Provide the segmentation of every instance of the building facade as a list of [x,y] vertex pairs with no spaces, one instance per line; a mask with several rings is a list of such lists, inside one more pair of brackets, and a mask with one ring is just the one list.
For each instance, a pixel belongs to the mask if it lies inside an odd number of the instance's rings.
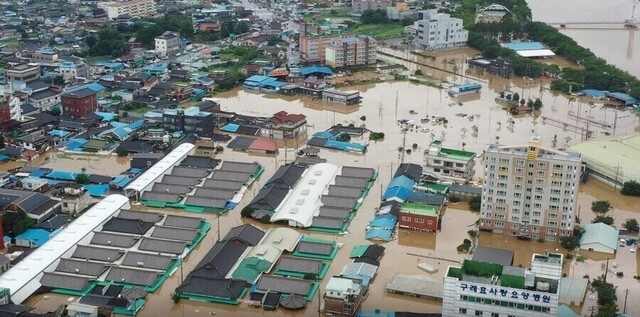
[[59,68],[62,75],[65,81],[70,82],[74,81],[77,78],[86,78],[88,75],[88,66],[81,60],[76,61],[65,61],[60,64]]
[[290,114],[284,111],[280,111],[274,115],[271,119],[265,123],[261,130],[261,135],[264,136],[277,139],[294,139],[307,130],[307,123],[306,116],[301,114]]
[[326,89],[322,91],[322,100],[327,102],[338,103],[347,105],[351,105],[359,103],[361,99],[359,91],[343,91],[332,89]]
[[152,16],[156,14],[156,10],[155,1],[151,0],[130,0],[132,1],[116,2],[112,2],[100,3],[99,7],[105,10],[109,19],[115,19],[121,15],[128,15],[134,18],[148,17]]
[[200,111],[198,107],[192,107],[187,109],[165,109],[163,113],[163,126],[167,131],[172,132],[181,131],[190,134],[194,134],[200,137],[209,138],[213,137],[213,130],[214,126],[212,113]]
[[329,46],[341,38],[340,36],[309,36],[300,34],[299,39],[299,50],[300,54],[301,62],[306,63],[312,63],[323,62],[325,59],[325,48]]
[[373,65],[375,65],[377,61],[377,41],[372,37],[364,35],[354,37],[342,38],[335,41],[330,45],[325,48],[325,62],[327,66],[334,68]]
[[352,0],[352,11],[358,13],[362,13],[366,10],[376,10],[380,9],[386,12],[387,8],[392,6],[392,1],[388,0]]
[[399,224],[400,228],[406,228],[414,230],[433,232],[437,232],[441,227],[441,216],[442,206],[437,206],[421,204],[406,203],[402,205],[399,214]]
[[500,76],[504,78],[511,78],[513,72],[512,65],[510,61],[501,57],[495,59],[477,58],[469,60],[468,63],[469,67],[473,69],[478,72],[487,72],[491,74]]
[[59,57],[58,53],[54,51],[55,50],[48,48],[37,50],[31,54],[31,62],[53,63],[57,61]]
[[450,181],[461,184],[469,182],[475,174],[475,160],[474,162],[475,153],[466,151],[446,148],[442,147],[441,141],[436,140],[431,143],[429,147],[424,153],[425,161],[423,173],[431,173],[441,180]]
[[40,66],[36,64],[19,64],[15,66],[5,68],[5,82],[16,81],[30,82],[39,79],[41,76]]
[[559,241],[560,237],[572,235],[576,215],[577,197],[580,182],[582,157],[580,153],[564,152],[541,145],[539,137],[533,136],[528,144],[509,146],[493,144],[485,151],[484,179],[481,211],[480,228],[496,233],[549,241]]
[[550,253],[545,255],[533,254],[531,269],[483,262],[466,259],[461,267],[449,266],[444,281],[442,317],[478,316],[491,317],[540,317],[557,316],[563,256],[557,253]]
[[332,277],[328,283],[323,297],[325,310],[327,314],[331,314],[333,316],[354,316],[365,297],[369,288],[359,281],[340,277]]
[[463,28],[463,20],[458,18],[451,18],[449,14],[443,13],[438,13],[436,9],[428,10],[419,11],[418,16],[418,35],[417,42],[424,50],[434,50],[465,46],[468,39],[468,31]]
[[19,98],[12,96],[2,96],[0,99],[0,123],[5,122],[11,120],[22,121],[22,113],[21,102]]
[[180,46],[180,38],[179,33],[169,31],[165,31],[161,36],[155,37],[155,51],[166,54],[170,54],[179,50]]
[[76,90],[62,94],[61,99],[62,108],[62,112],[76,118],[84,117],[85,116],[96,111],[98,106],[97,100],[97,96],[96,92],[88,88],[81,88],[83,89]]

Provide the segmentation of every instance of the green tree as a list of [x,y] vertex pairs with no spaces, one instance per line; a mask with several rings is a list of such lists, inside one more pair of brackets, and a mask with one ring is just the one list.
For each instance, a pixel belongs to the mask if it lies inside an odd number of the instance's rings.
[[47,112],[52,115],[54,116],[58,116],[61,115],[61,111],[59,107],[53,107],[55,108],[50,108]]
[[120,146],[116,148],[116,153],[118,157],[125,157],[129,155],[129,151],[125,148],[122,146]]
[[542,109],[543,105],[542,101],[538,98],[537,97],[533,104],[533,108],[536,110]]
[[595,316],[598,317],[614,317],[619,316],[618,311],[618,306],[614,303],[607,303],[609,304],[602,305],[599,307],[597,312]]
[[512,100],[517,101],[521,100],[520,99],[520,97],[518,93],[517,92],[513,94],[512,99]]
[[640,185],[637,181],[631,180],[624,183],[621,189],[621,194],[629,196],[640,196]]
[[579,238],[575,236],[565,236],[560,239],[560,243],[562,247],[568,250],[573,250],[579,247],[580,243]]
[[7,212],[2,216],[3,227],[4,233],[13,238],[23,233],[30,228],[35,226],[36,222],[34,219],[28,217],[26,213],[22,212]]
[[629,218],[624,222],[622,226],[629,232],[632,233],[636,233],[640,232],[640,227],[638,222],[637,219],[633,218]]
[[52,81],[53,83],[54,84],[60,86],[65,84],[65,81],[63,76],[55,76]]
[[604,213],[608,212],[611,208],[609,201],[605,201],[601,200],[602,201],[596,201],[592,202],[591,208],[593,212],[600,213]]
[[345,133],[340,133],[336,138],[337,141],[344,142],[349,142],[351,140],[351,136],[349,134]]
[[244,207],[241,211],[241,216],[244,217],[251,217],[251,216],[256,210],[254,208],[250,207],[246,206],[248,207]]
[[366,115],[365,117],[364,115],[359,118],[361,121],[366,121]]
[[469,200],[469,209],[476,212],[480,211],[481,207],[481,197],[479,196],[475,196]]
[[84,173],[79,173],[81,174],[77,174],[75,178],[76,183],[81,184],[89,184],[90,182],[89,177],[88,175]]
[[597,215],[592,222],[593,223],[603,223],[611,226],[614,224],[614,220],[613,217],[609,216]]
[[241,21],[237,23],[234,29],[235,33],[237,34],[241,34],[246,33],[249,31],[250,27],[249,23],[245,21]]
[[406,17],[404,18],[400,21],[403,27],[404,26],[408,26],[413,24],[414,22],[413,18],[411,17]]
[[360,19],[363,24],[386,24],[390,21],[389,20],[385,11],[381,10],[382,9],[373,10],[367,9],[369,10],[364,10],[360,18]]

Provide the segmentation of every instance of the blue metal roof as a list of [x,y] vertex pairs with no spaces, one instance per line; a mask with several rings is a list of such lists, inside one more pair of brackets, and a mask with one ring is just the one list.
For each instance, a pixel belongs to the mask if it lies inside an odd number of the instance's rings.
[[317,132],[313,134],[313,137],[318,137],[328,139],[330,140],[335,139],[335,136],[332,134],[326,131],[321,131],[323,132]]
[[600,98],[604,97],[607,92],[608,94],[608,91],[599,90],[591,89],[585,89],[580,92],[586,95],[592,96],[596,98]]
[[245,82],[256,82],[261,83],[267,80],[272,79],[270,77],[258,75],[253,75],[245,80]]
[[103,112],[95,112],[95,114],[101,117],[102,117],[103,120],[101,121],[112,121],[116,119],[117,118],[117,114],[113,113]]
[[51,130],[49,133],[50,135],[60,137],[64,137],[70,134],[71,133],[66,131],[60,130]]
[[312,67],[305,67],[300,69],[300,73],[304,76],[306,76],[315,73],[322,73],[326,75],[331,75],[334,73],[333,72],[330,68],[322,66],[316,66]]
[[38,246],[41,246],[48,241],[50,237],[50,233],[47,231],[43,229],[29,229],[24,232],[16,237],[17,240],[26,240]]
[[327,141],[324,146],[328,148],[332,148],[341,150],[345,151],[354,152],[364,153],[366,150],[366,145],[355,143],[344,142],[333,140],[327,140]]
[[393,230],[378,228],[374,228],[372,229],[368,229],[366,232],[365,237],[368,241],[373,239],[375,240],[390,241],[393,233]]
[[118,188],[123,188],[127,185],[132,181],[132,179],[125,175],[121,175],[119,176],[118,176],[111,181],[110,184],[112,184]]
[[102,197],[109,189],[109,185],[107,184],[101,184],[99,185],[84,185],[84,189],[87,190],[92,197]]
[[407,200],[410,195],[412,191],[408,189],[401,187],[395,186],[397,187],[393,187],[386,189],[382,197],[382,200],[387,200],[393,198],[397,198],[403,202]]
[[515,42],[513,43],[509,43],[505,45],[506,48],[517,51],[526,50],[536,50],[543,49],[545,48],[543,44],[539,42]]
[[382,214],[384,215],[379,215],[375,216],[373,220],[369,221],[368,225],[371,227],[377,227],[391,229],[395,228],[396,223],[398,218],[396,216],[389,214]]
[[9,159],[9,156],[2,154],[0,154],[0,161],[5,161]]
[[51,172],[51,169],[43,168],[39,168],[30,172],[29,176],[31,177],[35,177],[37,178],[45,176],[47,173]]
[[605,95],[619,100],[624,101],[626,105],[630,105],[635,103],[636,101],[637,100],[633,97],[625,93],[617,92],[610,92]]
[[413,191],[413,188],[415,184],[415,181],[408,177],[404,175],[401,175],[391,180],[387,188],[400,187],[404,188],[408,190]]
[[76,173],[70,171],[58,170],[53,170],[44,177],[58,180],[62,180],[75,181]]

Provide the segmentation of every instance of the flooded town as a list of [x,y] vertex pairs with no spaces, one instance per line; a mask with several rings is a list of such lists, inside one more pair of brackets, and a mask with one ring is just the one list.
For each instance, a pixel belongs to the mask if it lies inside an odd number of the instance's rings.
[[3,238],[0,256],[0,315],[23,316],[503,316],[640,316],[640,263],[637,250],[640,231],[640,72],[637,61],[640,2],[616,0],[606,5],[592,0],[573,16],[575,0],[552,7],[547,1],[319,1],[171,1],[135,0],[99,3],[69,0],[58,2],[28,1],[2,3],[3,34],[0,40],[0,232]]

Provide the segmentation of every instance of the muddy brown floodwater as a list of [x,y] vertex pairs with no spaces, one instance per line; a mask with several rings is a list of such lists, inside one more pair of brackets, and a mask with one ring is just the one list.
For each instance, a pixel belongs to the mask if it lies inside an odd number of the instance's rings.
[[[339,123],[361,125],[373,131],[385,133],[385,140],[370,143],[364,136],[351,141],[369,145],[366,154],[361,155],[322,149],[319,155],[331,164],[370,167],[379,170],[379,176],[350,225],[346,235],[331,235],[300,230],[303,234],[335,241],[343,245],[332,263],[326,278],[322,281],[320,291],[324,290],[330,276],[339,274],[345,264],[349,263],[348,254],[353,246],[370,243],[363,238],[368,221],[372,219],[383,191],[401,161],[423,164],[423,152],[432,140],[442,140],[445,147],[462,148],[480,153],[491,143],[498,141],[502,144],[521,144],[527,141],[532,131],[541,136],[543,144],[550,146],[555,135],[558,148],[581,139],[579,133],[549,124],[542,124],[542,115],[570,125],[583,126],[578,120],[566,118],[570,110],[578,117],[587,117],[591,120],[612,122],[616,111],[597,104],[592,107],[570,101],[563,95],[554,96],[545,89],[549,82],[530,82],[520,79],[510,80],[481,77],[482,93],[462,100],[452,100],[444,90],[408,82],[389,82],[346,88],[342,89],[362,91],[363,103],[352,106],[338,106],[305,99],[267,95],[238,89],[218,95],[223,110],[250,115],[270,116],[279,111],[306,114],[309,125],[308,136]],[[376,309],[428,312],[440,312],[441,303],[402,296],[385,294],[385,286],[396,273],[413,274],[425,274],[416,267],[419,259],[437,267],[440,271],[430,276],[442,279],[448,265],[462,261],[466,256],[457,253],[456,248],[467,235],[467,231],[474,227],[479,215],[451,204],[444,214],[443,230],[437,234],[400,230],[393,241],[384,244],[386,251],[377,275],[372,283],[369,296],[362,305],[362,311],[372,311]],[[304,311],[289,312],[281,308],[273,313],[250,307],[244,303],[234,306],[188,301],[173,304],[171,296],[182,277],[178,269],[155,294],[150,294],[147,303],[138,316],[218,316],[312,316],[317,314],[318,301],[316,297]],[[281,148],[277,157],[258,156],[226,150],[216,157],[224,160],[249,162],[256,161],[265,166],[266,172],[250,189],[237,207],[219,218],[222,237],[234,226],[249,223],[266,230],[277,225],[268,225],[240,217],[240,211],[253,197],[278,166],[294,159],[294,150],[287,144],[287,149]],[[515,263],[528,267],[532,252],[543,252],[559,248],[557,244],[522,241],[508,237],[482,233],[479,241],[481,245],[506,248],[516,251]],[[498,91],[509,85],[522,96],[529,98],[541,97],[544,106],[540,113],[514,118],[493,101]],[[180,210],[163,209],[159,211],[205,217],[212,225],[212,230],[184,262],[182,272],[185,277],[217,240],[216,217],[211,214],[190,214]],[[616,130],[593,127],[594,137],[601,138],[607,133],[618,136],[632,134],[638,123],[636,117],[619,111]],[[408,130],[403,134],[397,120],[403,119],[412,120],[417,124],[432,116],[444,116],[448,121],[447,125],[426,123]],[[30,304],[37,304],[38,310],[68,301],[68,297],[51,295],[47,300],[39,295],[29,300]],[[461,61],[475,55],[475,51],[466,49],[442,54],[438,58],[456,59],[461,68],[467,67]],[[398,147],[412,148],[415,142],[417,149],[411,153],[403,155],[398,152]],[[450,74],[431,72],[433,76],[453,79]],[[476,81],[457,75],[457,83]],[[451,261],[430,260],[431,255]],[[135,206],[136,209],[147,210],[145,206]],[[473,126],[477,127],[478,134],[473,134]],[[481,169],[478,164],[477,176]]]

